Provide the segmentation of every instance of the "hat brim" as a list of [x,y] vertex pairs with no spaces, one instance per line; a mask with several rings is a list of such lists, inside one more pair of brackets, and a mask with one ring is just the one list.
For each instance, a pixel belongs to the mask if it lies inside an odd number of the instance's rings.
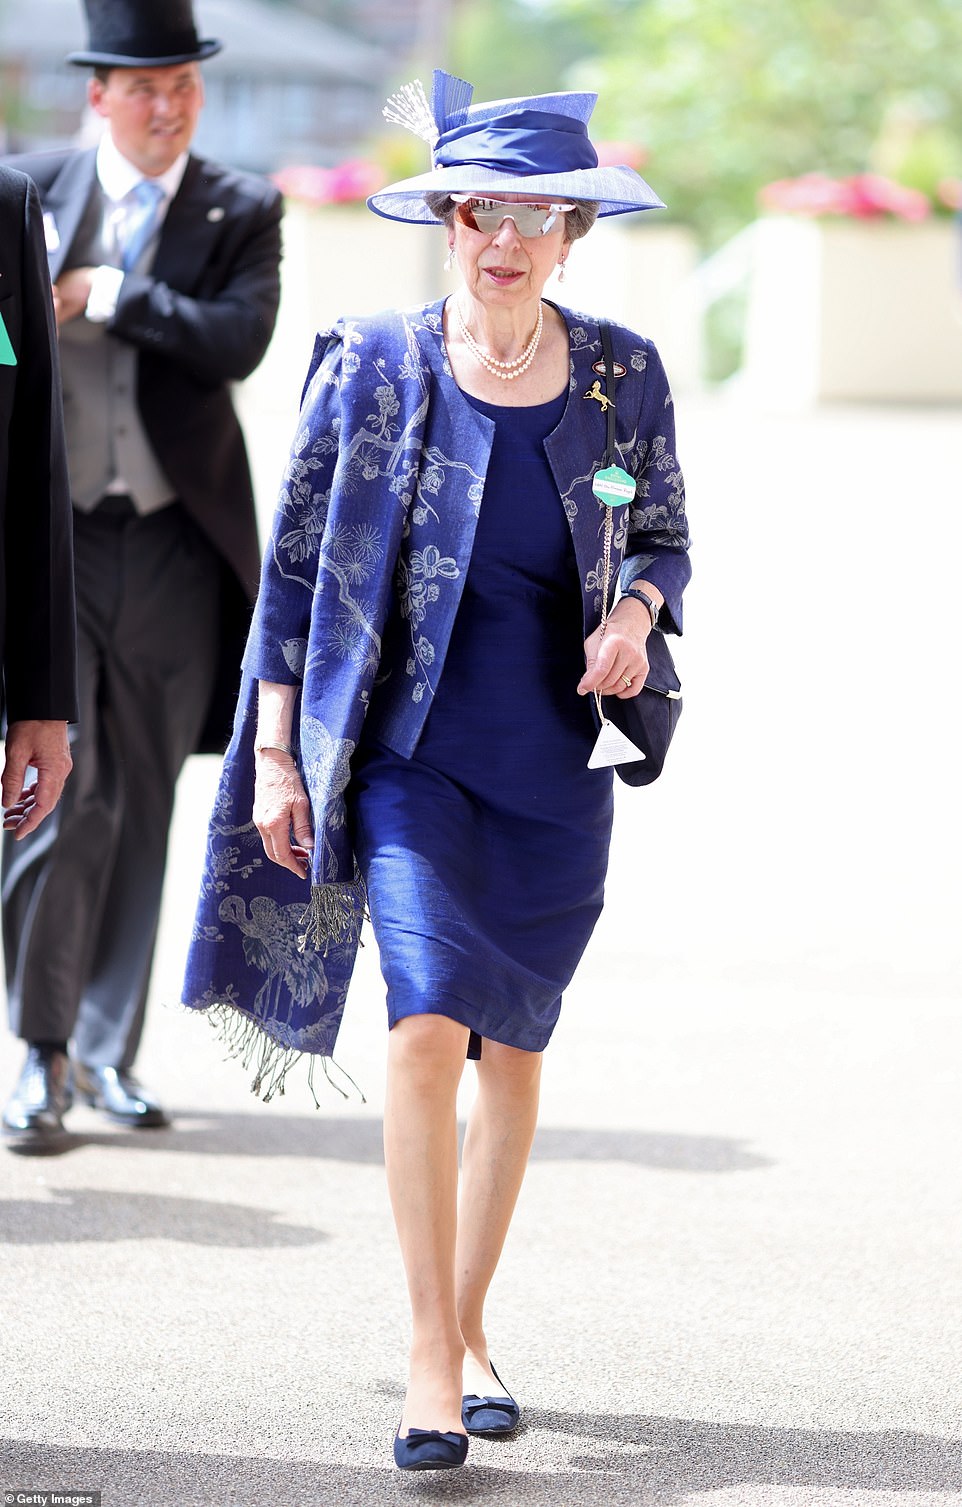
[[387,186],[368,198],[367,205],[373,212],[386,218],[409,223],[439,224],[423,200],[426,193],[482,193],[493,196],[500,192],[526,192],[538,198],[597,202],[599,217],[667,207],[640,176],[625,165],[576,170],[555,174],[531,175],[508,174],[489,168],[469,164],[441,168]]
[[153,57],[142,57],[90,51],[75,52],[68,55],[66,61],[74,65],[117,68],[150,68],[163,67],[204,60],[221,51],[223,44],[219,39],[207,39],[199,43],[196,50],[169,56]]

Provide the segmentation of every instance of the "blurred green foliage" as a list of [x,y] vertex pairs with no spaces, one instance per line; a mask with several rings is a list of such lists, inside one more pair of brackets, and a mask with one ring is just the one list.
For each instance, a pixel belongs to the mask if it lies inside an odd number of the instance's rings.
[[586,59],[597,60],[616,48],[619,31],[638,5],[638,0],[607,0],[607,4],[557,3],[553,0],[454,0],[449,69],[475,83],[475,99],[510,97],[568,87],[568,71]]
[[874,168],[932,194],[940,177],[962,175],[962,0],[747,0],[485,0],[463,0],[455,8],[450,67],[475,83],[477,99],[567,87],[596,90],[600,96],[591,128],[598,139],[635,141],[649,152],[645,172],[675,217],[694,226],[706,245],[716,245],[755,216],[757,189],[772,180],[815,170],[841,175]]

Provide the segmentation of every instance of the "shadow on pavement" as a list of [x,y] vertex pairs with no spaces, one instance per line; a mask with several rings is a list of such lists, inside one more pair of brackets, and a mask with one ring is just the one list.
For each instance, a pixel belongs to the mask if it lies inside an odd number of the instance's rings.
[[695,1492],[755,1486],[895,1492],[942,1492],[962,1489],[962,1440],[901,1431],[855,1432],[768,1427],[642,1416],[569,1414],[528,1409],[525,1416],[528,1427],[568,1435],[590,1445],[586,1452],[573,1452],[568,1463],[573,1470],[598,1472],[607,1480],[627,1476],[647,1494],[640,1500],[669,1505]]
[[[267,1109],[249,1114],[180,1112],[174,1128],[149,1132],[116,1130],[72,1135],[70,1150],[92,1145],[120,1149],[155,1149],[190,1154],[301,1157],[368,1165],[383,1164],[381,1119],[274,1115]],[[532,1152],[532,1161],[619,1162],[668,1171],[715,1173],[758,1170],[773,1165],[770,1159],[748,1150],[745,1142],[734,1138],[625,1130],[543,1127],[538,1130]]]
[[88,1188],[49,1189],[50,1196],[42,1201],[5,1199],[0,1202],[0,1237],[6,1245],[23,1245],[105,1241],[111,1243],[126,1239],[169,1239],[204,1246],[228,1248],[289,1248],[315,1245],[329,1238],[317,1229],[287,1224],[263,1208],[189,1198]]
[[[390,1467],[387,1441],[384,1468],[213,1454],[50,1446],[0,1439],[4,1491],[46,1488],[103,1489],[105,1502],[190,1507],[242,1504],[247,1507],[367,1507],[408,1502],[494,1503],[498,1507],[679,1507],[698,1494],[738,1489],[740,1502],[773,1502],[772,1490],[806,1491],[805,1502],[818,1500],[814,1493],[843,1491],[937,1494],[962,1488],[962,1442],[904,1431],[852,1432],[782,1429],[638,1416],[580,1415],[531,1411],[526,1432],[548,1430],[569,1436],[573,1448],[565,1470],[524,1470],[523,1434],[512,1444],[474,1443],[466,1470],[435,1475],[401,1476]],[[512,1469],[487,1463],[510,1453]]]

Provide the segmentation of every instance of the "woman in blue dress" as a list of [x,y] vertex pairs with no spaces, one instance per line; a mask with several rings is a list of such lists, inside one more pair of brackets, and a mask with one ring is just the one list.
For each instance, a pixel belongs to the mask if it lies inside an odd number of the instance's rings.
[[[586,132],[594,96],[566,94],[472,106],[470,85],[437,72],[431,104],[412,87],[393,100],[393,117],[433,139],[433,171],[376,193],[370,207],[391,218],[442,225],[462,285],[441,305],[341,325],[318,340],[255,614],[236,727],[211,828],[208,866],[189,967],[187,1003],[241,1019],[247,1051],[256,1039],[287,1054],[277,1076],[300,1049],[329,1056],[346,989],[366,899],[387,985],[390,1034],[384,1134],[388,1180],[414,1317],[408,1391],[393,1451],[403,1470],[462,1465],[470,1434],[510,1434],[521,1412],[491,1365],[484,1324],[484,1301],[503,1247],[535,1132],[542,1053],[602,905],[612,813],[612,769],[588,766],[597,735],[593,693],[630,699],[646,682],[648,633],[681,630],[681,595],[689,575],[682,477],[675,458],[670,395],[658,355],[644,338],[613,326],[618,392],[606,394],[599,326],[544,299],[542,291],[597,216],[661,204],[630,168],[600,169]],[[607,445],[603,398],[617,397],[617,456],[635,496],[609,508],[591,490]],[[456,1094],[467,1056],[476,1059],[477,1089],[458,1170]],[[251,856],[254,827],[274,868]],[[310,877],[308,920],[299,889]]]

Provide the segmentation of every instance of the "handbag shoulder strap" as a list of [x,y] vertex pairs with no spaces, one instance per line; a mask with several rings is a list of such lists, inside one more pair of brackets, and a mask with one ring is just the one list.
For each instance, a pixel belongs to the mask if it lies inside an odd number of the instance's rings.
[[607,445],[604,463],[605,467],[615,464],[616,437],[615,426],[616,421],[614,397],[615,382],[614,371],[614,361],[610,326],[606,320],[599,323],[599,329],[605,368],[605,393],[608,400],[606,407],[607,431]]

